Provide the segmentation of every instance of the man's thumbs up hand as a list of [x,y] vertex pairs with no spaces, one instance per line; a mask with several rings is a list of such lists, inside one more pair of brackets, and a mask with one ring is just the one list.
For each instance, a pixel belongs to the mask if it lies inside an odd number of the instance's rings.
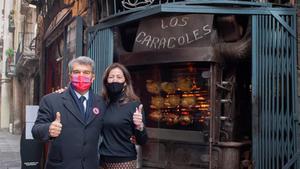
[[61,116],[60,112],[56,112],[56,119],[50,124],[49,129],[49,133],[50,137],[58,137],[60,135],[62,128],[61,120]]
[[56,112],[56,117],[55,121],[60,123],[61,121],[61,117],[60,112]]
[[135,128],[138,130],[142,131],[144,127],[143,121],[142,110],[143,106],[141,103],[137,109],[136,107],[136,110],[134,114],[133,115],[133,121],[135,125]]

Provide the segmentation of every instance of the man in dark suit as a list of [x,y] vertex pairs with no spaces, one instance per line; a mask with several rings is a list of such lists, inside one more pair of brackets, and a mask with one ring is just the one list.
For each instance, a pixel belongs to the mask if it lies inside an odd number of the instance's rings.
[[38,115],[32,130],[33,137],[38,140],[48,141],[49,145],[47,159],[45,166],[46,169],[98,169],[98,156],[97,152],[98,148],[98,141],[102,126],[102,117],[105,110],[105,105],[101,97],[94,94],[90,88],[95,78],[94,69],[94,61],[88,57],[82,56],[70,61],[69,65],[70,86],[62,93],[52,93],[45,96],[41,99]]

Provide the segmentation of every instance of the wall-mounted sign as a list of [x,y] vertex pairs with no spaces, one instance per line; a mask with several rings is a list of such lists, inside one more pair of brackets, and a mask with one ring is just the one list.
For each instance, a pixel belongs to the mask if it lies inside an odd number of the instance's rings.
[[160,49],[174,48],[189,47],[194,47],[209,46],[211,42],[212,27],[213,21],[213,15],[199,14],[188,14],[184,15],[163,16],[147,19],[141,21],[136,35],[134,47],[133,51],[140,51]]
[[26,110],[25,127],[25,139],[33,139],[33,137],[31,133],[32,128],[37,117],[39,106],[37,105],[26,105]]

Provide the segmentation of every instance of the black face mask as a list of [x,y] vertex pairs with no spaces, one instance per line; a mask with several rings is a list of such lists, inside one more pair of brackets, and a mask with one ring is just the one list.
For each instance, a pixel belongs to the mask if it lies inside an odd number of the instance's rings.
[[124,83],[113,82],[111,83],[107,83],[107,88],[109,93],[113,94],[117,94],[121,93],[124,88]]

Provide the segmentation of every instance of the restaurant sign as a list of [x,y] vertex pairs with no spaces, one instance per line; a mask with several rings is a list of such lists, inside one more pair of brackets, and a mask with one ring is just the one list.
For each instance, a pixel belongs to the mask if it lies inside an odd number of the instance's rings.
[[199,14],[187,14],[183,15],[163,16],[142,20],[141,21],[135,38],[135,42],[133,51],[140,51],[160,49],[166,49],[188,47],[194,47],[209,46],[211,43],[212,28],[213,20],[213,15]]

